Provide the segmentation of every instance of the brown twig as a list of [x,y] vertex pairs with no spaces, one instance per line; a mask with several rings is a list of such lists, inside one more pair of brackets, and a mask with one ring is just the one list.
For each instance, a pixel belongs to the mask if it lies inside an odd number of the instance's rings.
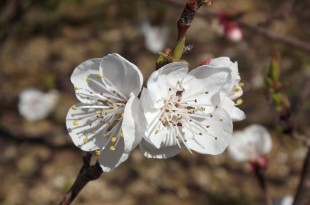
[[273,205],[272,200],[267,191],[267,187],[264,171],[265,171],[263,167],[257,166],[254,171],[255,176],[259,184],[259,186],[261,190],[264,197],[265,203],[267,205]]
[[[241,19],[236,19],[236,20],[242,28],[257,35],[260,35],[265,37],[271,40],[282,43],[288,46],[291,46],[297,49],[302,50],[309,53],[310,51],[310,44],[299,40],[295,38],[291,37],[284,36],[267,30],[258,26],[249,24]],[[208,19],[212,18],[216,18],[218,16],[216,13],[209,11],[205,11],[202,13],[197,14],[197,16]],[[172,0],[165,0],[165,2],[175,7],[181,7],[184,6],[178,2],[180,1]]]
[[81,190],[85,187],[87,183],[93,180],[95,180],[99,178],[103,172],[98,161],[93,165],[90,165],[92,153],[86,153],[83,157],[83,166],[82,166],[78,175],[74,183],[67,193],[65,195],[59,205],[69,205],[74,200]]
[[309,205],[310,203],[310,147],[308,147],[308,149],[306,157],[304,162],[300,180],[297,191],[296,190],[295,198],[293,204],[294,205]]

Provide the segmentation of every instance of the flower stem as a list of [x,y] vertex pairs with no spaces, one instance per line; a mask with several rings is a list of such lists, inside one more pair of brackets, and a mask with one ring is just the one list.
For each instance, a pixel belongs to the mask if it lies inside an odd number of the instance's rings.
[[310,199],[310,148],[308,145],[308,151],[304,162],[303,169],[302,171],[300,180],[297,191],[295,195],[295,197],[293,205],[306,205],[309,203]]
[[93,165],[90,165],[90,163],[92,155],[91,153],[86,153],[83,157],[83,164],[75,181],[72,186],[69,190],[65,195],[59,205],[69,205],[86,185],[89,181],[95,180],[99,178],[103,172],[98,161]]
[[173,62],[177,62],[181,60],[184,50],[186,38],[185,38],[187,31],[191,25],[192,22],[198,10],[203,4],[207,4],[211,2],[210,0],[207,1],[203,0],[187,0],[187,2],[180,18],[178,21],[177,25],[178,31],[178,36],[176,44],[174,48],[173,50],[172,48],[171,56],[168,57],[164,59],[161,59],[164,57],[160,56],[159,57],[157,61],[156,68],[157,69],[167,64]]
[[263,194],[265,202],[266,205],[273,205],[271,198],[268,193],[267,191],[267,187],[266,180],[264,173],[264,168],[263,168],[259,166],[257,166],[254,171],[254,173],[259,184],[261,190]]

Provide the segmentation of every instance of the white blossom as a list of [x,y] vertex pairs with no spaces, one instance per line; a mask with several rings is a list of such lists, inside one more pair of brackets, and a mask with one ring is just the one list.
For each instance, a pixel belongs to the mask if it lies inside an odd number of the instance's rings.
[[[244,119],[246,117],[243,111],[236,107],[235,104],[239,105],[243,103],[242,99],[237,99],[242,96],[243,92],[242,88],[243,84],[244,83],[240,82],[241,78],[238,71],[238,66],[237,62],[233,62],[227,57],[219,57],[221,58],[216,58],[211,60],[208,65],[209,67],[218,68],[226,68],[230,70],[231,72],[229,84],[226,85],[225,89],[222,90],[221,95],[217,96],[220,98],[215,98],[214,101],[217,101],[218,104],[221,104],[221,107],[227,111],[233,120],[234,121],[240,121]],[[236,100],[236,103],[235,103],[231,100]]]
[[164,27],[157,27],[151,26],[148,22],[144,22],[142,26],[142,31],[144,35],[145,41],[145,47],[151,52],[156,54],[164,49],[166,45],[168,34],[168,29]]
[[19,112],[26,120],[31,121],[35,121],[45,119],[55,107],[56,104],[58,100],[58,93],[55,89],[47,93],[42,92],[34,88],[27,88],[20,93],[18,106]]
[[228,153],[235,161],[240,162],[254,162],[267,155],[271,150],[272,146],[272,142],[271,137],[267,129],[259,124],[254,124],[247,127],[242,131],[238,131],[234,132],[232,141],[228,148]]
[[287,195],[283,197],[277,200],[276,199],[275,205],[292,205],[294,200],[292,196]]
[[235,103],[232,100],[234,93],[232,93],[237,80],[234,75],[235,69],[225,66],[226,60],[221,59],[215,59],[208,65],[204,65],[197,68],[188,73],[188,67],[186,63],[180,62],[171,63],[161,68],[152,74],[147,83],[147,89],[143,89],[141,98],[145,119],[145,128],[144,139],[140,145],[140,149],[146,157],[155,158],[166,158],[174,156],[180,152],[184,146],[191,152],[192,150],[204,154],[212,154],[214,155],[222,153],[229,144],[232,136],[233,127],[232,122],[231,113],[227,112],[229,108],[238,110],[235,117],[241,119],[244,113],[238,108],[235,108]]
[[136,66],[117,54],[110,54],[105,57],[87,60],[76,67],[71,77],[71,80],[75,88],[77,97],[80,102],[70,108],[67,115],[66,124],[70,135],[75,145],[85,151],[95,151],[99,156],[98,160],[104,172],[109,172],[127,159],[131,150],[137,146],[142,137],[138,134],[139,114],[139,104],[137,96],[140,92],[142,86],[143,80],[142,74]]

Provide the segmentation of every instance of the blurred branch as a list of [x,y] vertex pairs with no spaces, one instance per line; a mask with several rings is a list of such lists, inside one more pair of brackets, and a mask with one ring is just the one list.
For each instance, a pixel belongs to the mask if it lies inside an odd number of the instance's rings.
[[86,153],[83,157],[83,164],[76,179],[74,183],[67,193],[65,195],[59,205],[69,205],[86,185],[89,181],[95,180],[99,178],[103,172],[98,161],[93,165],[90,165],[92,154],[90,153]]
[[302,171],[300,180],[297,191],[295,195],[295,197],[293,205],[308,205],[310,201],[310,148],[308,145],[308,151],[304,162],[303,169]]
[[[273,40],[295,48],[310,53],[310,44],[306,42],[304,42],[292,37],[283,36],[260,27],[255,25],[252,25],[240,19],[236,19],[236,20],[242,28],[257,35],[260,35],[265,37],[271,40]],[[213,18],[217,18],[217,14],[215,12],[207,11],[206,10],[202,13],[197,14],[197,16],[207,19]],[[183,5],[176,0],[164,0],[164,2],[178,8],[183,7]]]
[[259,186],[263,194],[265,202],[265,205],[273,205],[272,200],[267,191],[267,187],[266,180],[264,172],[264,168],[263,168],[259,166],[257,166],[254,171],[254,173],[259,184]]

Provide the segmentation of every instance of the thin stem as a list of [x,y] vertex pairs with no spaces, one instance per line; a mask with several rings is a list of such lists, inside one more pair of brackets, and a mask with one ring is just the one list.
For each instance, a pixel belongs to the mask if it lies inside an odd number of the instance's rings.
[[297,191],[295,195],[295,197],[293,205],[308,205],[310,201],[310,147],[308,147],[308,151],[305,159],[304,162],[300,180]]
[[265,203],[267,205],[273,205],[272,200],[268,193],[267,188],[266,180],[264,172],[264,168],[263,168],[259,166],[257,166],[254,171],[254,173],[258,182],[260,188],[264,197]]
[[174,48],[173,50],[172,48],[171,56],[168,58],[160,56],[159,57],[156,64],[156,70],[165,65],[171,62],[176,62],[180,61],[184,52],[185,43],[186,39],[185,37],[188,29],[189,29],[194,18],[198,10],[203,4],[207,4],[212,1],[192,0],[187,0],[187,2],[181,15],[181,16],[178,21],[177,25],[178,31],[178,35],[176,44]]
[[[272,32],[258,26],[252,25],[240,19],[236,19],[236,20],[242,28],[247,30],[250,32],[255,33],[255,35],[260,35],[265,37],[274,41],[280,42],[288,46],[291,46],[297,49],[302,50],[309,53],[310,51],[310,44],[306,42],[304,42],[292,37],[283,36],[278,34],[274,32]],[[206,11],[197,15],[199,17],[205,18],[206,19],[215,18],[219,15],[213,12],[204,10]],[[165,2],[176,7],[182,7],[182,4],[178,3],[180,2],[176,0],[165,0]]]
[[90,163],[92,155],[91,153],[86,153],[83,157],[83,166],[82,166],[78,175],[74,183],[67,193],[65,195],[59,205],[69,205],[86,185],[89,181],[95,180],[99,178],[103,172],[98,161],[93,165],[90,165]]

